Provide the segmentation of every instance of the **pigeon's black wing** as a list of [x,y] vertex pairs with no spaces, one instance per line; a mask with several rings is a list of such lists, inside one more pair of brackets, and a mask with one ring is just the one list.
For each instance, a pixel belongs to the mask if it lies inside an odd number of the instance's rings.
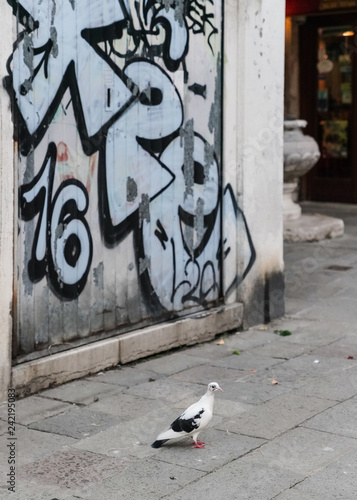
[[171,429],[175,432],[183,432],[190,433],[199,428],[200,426],[202,417],[205,411],[202,407],[196,412],[190,412],[187,410],[170,425]]

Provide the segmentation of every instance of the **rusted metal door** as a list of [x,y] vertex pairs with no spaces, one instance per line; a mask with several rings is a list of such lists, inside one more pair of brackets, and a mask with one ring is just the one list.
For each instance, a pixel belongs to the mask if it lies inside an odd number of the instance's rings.
[[222,186],[221,153],[222,5],[221,0],[132,0],[46,0],[42,2],[7,0],[17,22],[17,38],[8,65],[7,87],[12,99],[15,128],[15,143],[18,148],[16,169],[19,189],[18,233],[16,237],[17,291],[15,349],[16,363],[210,306],[218,302],[238,282],[235,274],[223,285],[222,270],[224,257],[235,259],[235,231],[222,239],[222,198],[229,199],[224,208],[224,220],[229,223],[241,216],[230,186]]

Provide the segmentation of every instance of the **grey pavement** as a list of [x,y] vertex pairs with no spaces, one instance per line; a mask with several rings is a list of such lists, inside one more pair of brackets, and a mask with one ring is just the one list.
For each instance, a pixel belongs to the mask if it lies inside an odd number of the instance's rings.
[[[16,493],[7,491],[8,460],[10,452],[6,421],[6,406],[0,406],[0,499],[39,500],[119,500],[185,500],[189,498],[209,500],[271,499],[284,500],[351,500],[357,497],[357,207],[313,204],[304,204],[304,210],[337,215],[345,220],[345,234],[342,238],[312,243],[288,243],[285,249],[286,271],[286,316],[266,325],[259,325],[246,331],[223,335],[212,342],[178,350],[46,390],[16,402]],[[217,394],[212,424],[200,436],[206,443],[206,449],[192,449],[188,438],[169,443],[157,450],[150,447],[156,436],[188,406],[202,395],[210,381],[218,381],[224,391]],[[282,336],[279,331],[289,331],[292,335]]]

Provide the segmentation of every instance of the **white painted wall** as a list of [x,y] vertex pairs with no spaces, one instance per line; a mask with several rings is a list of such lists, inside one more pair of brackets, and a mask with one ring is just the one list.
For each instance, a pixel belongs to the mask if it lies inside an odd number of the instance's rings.
[[[232,179],[237,168],[236,187],[240,207],[244,212],[255,248],[257,257],[253,267],[239,288],[237,296],[245,305],[245,325],[256,324],[282,314],[284,310],[283,291],[282,191],[283,179],[283,120],[285,0],[228,0],[226,4],[225,23],[225,64],[224,107],[225,113],[224,130],[226,175]],[[244,265],[244,242],[237,240],[238,269]]]
[[[12,303],[13,297],[13,252],[14,218],[14,197],[13,144],[12,138],[13,130],[9,98],[2,84],[0,84],[0,291],[0,380],[0,402],[7,398],[7,388],[10,384],[11,368]],[[3,8],[0,35],[0,82],[6,74],[6,61],[12,50],[12,16],[11,9]]]

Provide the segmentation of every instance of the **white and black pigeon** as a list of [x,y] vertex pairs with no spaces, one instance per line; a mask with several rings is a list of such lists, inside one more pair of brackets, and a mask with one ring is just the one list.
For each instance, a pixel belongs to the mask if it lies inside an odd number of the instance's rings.
[[151,446],[154,448],[160,448],[163,444],[172,439],[179,438],[185,436],[191,436],[194,442],[193,448],[205,448],[205,443],[197,440],[199,434],[209,423],[212,420],[215,391],[222,390],[217,382],[211,382],[208,386],[207,392],[204,395],[200,400],[189,407],[173,422],[169,428],[158,435],[156,441]]

